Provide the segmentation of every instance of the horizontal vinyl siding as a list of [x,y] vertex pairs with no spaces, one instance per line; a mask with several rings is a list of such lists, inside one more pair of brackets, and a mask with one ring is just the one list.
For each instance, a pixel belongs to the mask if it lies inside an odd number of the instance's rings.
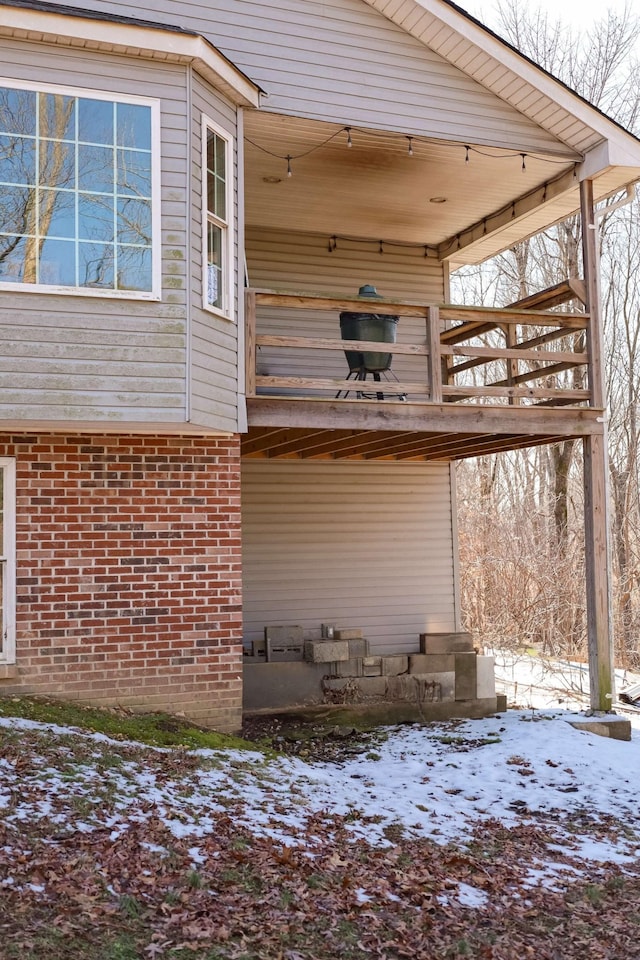
[[51,421],[156,422],[176,425],[185,421],[186,383],[186,113],[186,77],[184,67],[139,62],[128,57],[110,57],[84,50],[70,51],[39,44],[2,41],[0,45],[3,61],[0,73],[4,78],[33,80],[114,94],[132,94],[161,99],[162,276],[162,302],[24,292],[0,291],[0,419]]
[[[234,139],[234,197],[237,197],[237,175],[236,150],[237,124],[235,107],[217,95],[196,75],[192,73],[191,105],[192,109],[192,126],[191,287],[191,341],[190,364],[191,422],[209,429],[236,432],[238,428],[237,415],[238,353],[237,295],[234,310],[234,322],[202,309],[203,295],[203,220],[202,197],[203,175],[201,168],[202,152],[202,119],[203,115],[229,133]],[[233,216],[235,288],[237,292],[237,207],[235,203]]]
[[[386,245],[381,256],[377,243],[337,241],[337,249],[328,253],[328,237],[248,229],[246,239],[249,282],[252,287],[353,296],[363,284],[372,283],[383,296],[428,303],[441,303],[445,300],[443,266],[432,254],[426,259],[421,249]],[[259,347],[257,373],[265,375],[289,375],[339,377],[346,376],[348,369],[343,354],[332,351],[303,351],[266,347]],[[340,337],[339,316],[337,312],[312,312],[259,307],[257,330],[262,334]],[[426,357],[396,357],[392,360],[392,371],[400,380],[427,383]],[[398,322],[397,339],[399,343],[426,343],[426,324],[418,318],[404,317]],[[373,300],[371,310],[376,312]]]
[[87,0],[90,9],[147,18],[188,27],[203,34],[270,95],[264,107],[270,111],[344,123],[529,150],[557,149],[558,142],[548,133],[383,16],[361,0],[333,0],[319,4],[304,0],[279,0],[270,4],[253,0],[213,0],[185,3],[180,0],[164,0],[160,5],[129,0]]
[[283,461],[276,462],[244,461],[242,469],[244,640],[260,639],[267,624],[301,624],[306,631],[318,631],[322,622],[342,627],[361,627],[375,652],[417,651],[420,631],[448,631],[455,628],[453,546],[449,470],[446,464]]

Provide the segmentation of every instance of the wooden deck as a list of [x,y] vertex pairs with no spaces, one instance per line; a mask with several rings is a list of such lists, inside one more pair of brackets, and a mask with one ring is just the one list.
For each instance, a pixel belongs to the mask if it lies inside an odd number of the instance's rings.
[[[589,357],[585,349],[589,320],[587,313],[531,309],[527,300],[503,310],[360,298],[350,299],[249,289],[246,304],[246,386],[249,432],[243,439],[242,456],[268,458],[399,459],[453,460],[603,433],[603,411],[594,405],[589,385]],[[342,310],[406,318],[407,336],[395,343],[349,340],[323,335],[322,320],[327,313],[333,326]],[[379,381],[346,379],[344,350],[386,352],[403,367],[401,377],[384,373]],[[533,306],[550,306],[581,296],[581,281],[568,281],[530,299]],[[291,334],[269,332],[270,326],[282,331],[291,315]],[[297,331],[311,327],[319,335],[302,335]],[[265,353],[271,370],[262,373]]]

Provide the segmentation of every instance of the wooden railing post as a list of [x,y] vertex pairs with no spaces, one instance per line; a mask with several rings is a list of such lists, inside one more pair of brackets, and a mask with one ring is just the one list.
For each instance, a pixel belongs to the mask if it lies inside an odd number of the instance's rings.
[[430,305],[427,310],[427,343],[429,351],[428,358],[428,365],[430,396],[431,402],[439,404],[443,403],[442,378],[442,355],[440,349],[440,332],[441,324],[439,307]]
[[256,396],[256,294],[254,290],[246,290],[245,295],[245,385],[246,397],[252,398]]

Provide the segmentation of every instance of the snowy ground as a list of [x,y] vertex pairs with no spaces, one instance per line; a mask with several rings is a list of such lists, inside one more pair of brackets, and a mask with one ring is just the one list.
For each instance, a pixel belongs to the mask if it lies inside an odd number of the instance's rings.
[[[0,816],[9,828],[40,823],[59,837],[108,829],[114,841],[134,824],[161,823],[177,838],[188,841],[194,868],[202,859],[202,847],[216,830],[216,818],[226,814],[258,836],[269,836],[287,846],[323,844],[333,816],[346,817],[354,836],[378,846],[388,844],[390,836],[428,837],[441,844],[469,842],[481,823],[544,827],[547,848],[527,865],[532,884],[554,885],[582,872],[585,863],[616,863],[631,870],[640,859],[640,820],[636,772],[640,767],[640,713],[632,715],[633,741],[619,742],[576,730],[567,722],[588,685],[580,665],[563,665],[561,673],[528,658],[499,658],[497,673],[510,696],[527,707],[484,720],[389,728],[386,737],[368,753],[341,763],[307,763],[295,758],[265,762],[261,755],[241,752],[169,751],[110,742],[107,738],[15,719],[0,719],[0,737],[14,737],[22,730],[29,750],[9,752],[0,761]],[[0,889],[15,882],[10,874],[0,881]],[[473,899],[473,890],[459,890],[459,896]]]

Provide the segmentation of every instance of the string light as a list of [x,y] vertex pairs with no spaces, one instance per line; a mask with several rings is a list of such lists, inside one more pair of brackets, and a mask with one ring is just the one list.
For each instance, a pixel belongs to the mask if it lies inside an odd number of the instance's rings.
[[[347,136],[346,146],[351,149],[353,145],[352,131],[359,129],[351,126],[342,126],[328,137],[308,149],[297,154],[279,154],[264,147],[250,138],[246,138],[247,142],[260,151],[272,157],[287,161],[287,176],[291,176],[291,161],[306,157],[329,144],[344,132]],[[464,143],[464,164],[469,165],[472,153],[495,160],[508,159],[518,157],[522,159],[521,170],[526,171],[526,159],[534,159],[541,162],[559,165],[565,165],[570,161],[566,159],[555,159],[546,156],[519,151],[515,152],[500,153],[492,152]],[[414,156],[414,143],[433,143],[431,139],[410,135],[401,135],[408,143],[408,156]],[[387,140],[394,134],[367,130],[362,132],[369,137],[378,136]],[[574,179],[577,179],[578,161],[574,161]]]
[[424,258],[428,258],[431,251],[437,255],[438,246],[417,242],[383,239],[375,240],[361,237],[338,235],[332,235],[328,238],[327,247],[327,252],[332,253],[338,248],[338,241],[362,244],[377,244],[379,255],[384,255],[388,252],[386,248],[398,248],[408,250],[422,251]]

